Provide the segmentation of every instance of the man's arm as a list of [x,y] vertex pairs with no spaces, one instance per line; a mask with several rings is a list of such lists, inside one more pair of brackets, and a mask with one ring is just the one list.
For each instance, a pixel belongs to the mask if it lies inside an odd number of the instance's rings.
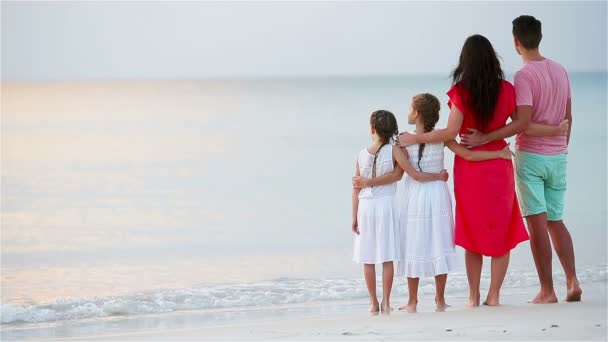
[[566,120],[568,120],[569,126],[568,124],[567,140],[567,144],[569,144],[571,134],[572,124],[572,109],[571,98],[568,98],[566,108]]
[[565,119],[557,126],[547,125],[535,123],[531,122],[529,126],[525,133],[526,135],[531,136],[564,136],[568,135],[569,129],[569,120]]
[[512,121],[508,124],[497,130],[485,134],[475,129],[468,128],[471,134],[464,135],[460,138],[462,143],[469,148],[480,146],[495,141],[504,139],[519,133],[528,129],[533,111],[533,107],[528,105],[517,106],[516,111],[511,116]]

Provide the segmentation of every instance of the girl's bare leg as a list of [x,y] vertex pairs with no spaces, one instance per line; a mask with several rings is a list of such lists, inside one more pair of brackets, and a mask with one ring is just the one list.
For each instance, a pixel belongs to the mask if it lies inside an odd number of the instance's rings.
[[412,278],[408,277],[407,280],[409,297],[408,304],[400,307],[399,310],[403,310],[408,312],[411,313],[416,313],[417,304],[418,302],[417,295],[419,283],[419,278]]
[[375,264],[364,264],[364,275],[369,295],[370,299],[370,313],[379,313],[379,304],[377,299],[376,288],[376,281]]
[[436,311],[440,312],[441,311],[445,311],[445,309],[450,306],[446,304],[444,295],[447,279],[447,274],[443,274],[435,276],[436,292],[435,303],[436,301]]
[[390,296],[392,288],[393,281],[394,275],[394,266],[392,261],[383,263],[383,296],[381,305],[381,309],[383,313],[390,313],[391,310],[390,305]]

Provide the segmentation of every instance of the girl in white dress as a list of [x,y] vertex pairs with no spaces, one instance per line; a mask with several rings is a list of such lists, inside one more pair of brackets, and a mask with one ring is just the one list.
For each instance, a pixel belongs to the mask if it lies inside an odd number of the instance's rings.
[[[451,198],[446,181],[423,182],[408,176],[405,181],[404,198],[400,214],[401,253],[397,274],[407,276],[408,280],[409,299],[408,304],[399,308],[410,312],[416,312],[419,278],[433,276],[436,284],[436,295],[435,299],[437,311],[443,311],[447,306],[444,295],[448,272],[452,271],[456,263],[454,239],[454,225]],[[439,118],[440,104],[438,99],[430,94],[420,94],[413,97],[407,123],[416,125],[416,133],[432,132]],[[443,143],[407,145],[405,151],[409,161],[420,172],[441,173],[444,169]],[[455,140],[445,144],[455,153],[469,160],[482,160],[502,158],[511,159],[511,152],[507,149],[500,151],[471,151],[461,146]],[[354,184],[376,188],[386,183],[393,184],[395,178],[401,178],[402,173],[394,172],[375,179],[356,178]]]
[[[352,198],[353,206],[352,229],[355,234],[353,261],[364,265],[364,274],[370,298],[370,312],[377,313],[381,310],[386,313],[390,313],[390,306],[389,302],[393,279],[393,262],[400,260],[402,254],[399,224],[394,200],[396,188],[396,180],[388,184],[360,189],[354,189]],[[404,169],[413,177],[422,181],[447,180],[447,173],[435,173],[431,174],[419,172],[413,169],[401,149],[391,144],[398,131],[397,122],[393,114],[383,109],[372,113],[370,120],[370,127],[373,144],[359,153],[356,165],[356,176],[362,176],[372,178],[395,172],[402,175]],[[383,263],[383,298],[380,306],[376,294],[375,264]],[[402,168],[396,167],[397,163]]]

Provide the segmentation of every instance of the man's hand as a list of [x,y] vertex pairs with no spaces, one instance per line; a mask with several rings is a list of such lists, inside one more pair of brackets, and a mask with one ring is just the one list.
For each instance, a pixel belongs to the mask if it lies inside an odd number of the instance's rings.
[[565,119],[566,120],[561,121],[559,125],[559,135],[562,136],[567,136],[569,128],[569,120]]
[[487,143],[485,134],[481,132],[476,129],[470,128],[466,128],[472,133],[468,134],[465,134],[461,136],[461,144],[465,145],[468,148],[473,148]]

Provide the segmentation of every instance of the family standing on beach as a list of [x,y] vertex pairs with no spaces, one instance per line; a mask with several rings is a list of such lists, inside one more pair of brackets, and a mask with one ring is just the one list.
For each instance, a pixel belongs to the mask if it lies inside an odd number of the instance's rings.
[[[409,300],[400,310],[416,312],[419,277],[435,277],[437,312],[447,308],[444,295],[448,273],[454,269],[456,262],[455,244],[465,249],[465,262],[469,288],[469,306],[480,306],[480,284],[483,256],[491,257],[491,281],[484,305],[498,305],[501,286],[508,268],[510,252],[518,244],[529,239],[541,287],[532,303],[556,303],[557,299],[553,286],[551,240],[565,273],[567,282],[567,301],[580,301],[582,292],[576,276],[572,239],[562,220],[566,185],[567,150],[572,123],[570,83],[564,67],[540,54],[538,48],[542,37],[540,21],[524,14],[513,21],[514,44],[525,65],[514,75],[514,85],[506,81],[496,53],[489,40],[480,35],[472,35],[464,43],[458,65],[452,73],[453,85],[447,93],[450,112],[446,129],[434,129],[439,119],[440,103],[435,96],[425,93],[413,96],[407,122],[416,126],[415,132],[399,134],[395,116],[387,110],[376,110],[370,117],[370,133],[374,144],[359,152],[353,184],[353,201],[354,262],[364,264],[364,275],[370,297],[371,312],[390,312],[390,297],[394,272],[393,262],[397,262],[397,275],[407,276]],[[453,180],[456,204],[455,221],[444,166],[444,146],[455,152]],[[406,172],[406,180],[401,208],[395,208],[396,184]],[[382,264],[383,299],[377,302],[375,264]],[[509,148],[504,139],[517,134],[514,171]],[[527,232],[521,214],[527,221]],[[460,144],[454,139],[460,135]]]

